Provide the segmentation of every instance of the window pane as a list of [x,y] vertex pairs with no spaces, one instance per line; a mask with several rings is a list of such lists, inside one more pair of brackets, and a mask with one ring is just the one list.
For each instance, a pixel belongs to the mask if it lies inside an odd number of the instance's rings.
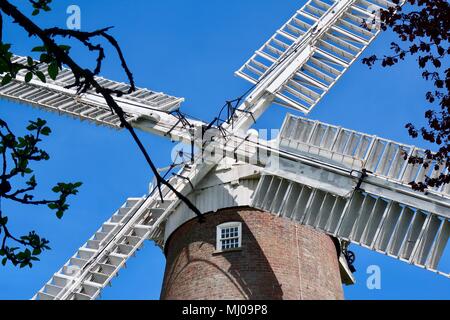
[[240,227],[238,226],[231,226],[233,227],[220,228],[219,233],[218,231],[219,240],[218,247],[222,250],[230,249],[239,248],[239,241],[240,243],[239,233]]

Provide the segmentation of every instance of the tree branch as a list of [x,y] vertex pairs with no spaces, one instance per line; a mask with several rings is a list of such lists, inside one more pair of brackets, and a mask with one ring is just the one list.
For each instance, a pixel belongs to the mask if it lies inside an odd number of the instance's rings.
[[[37,26],[34,22],[29,19],[13,5],[6,0],[0,0],[0,9],[7,15],[14,19],[15,22],[28,32],[29,36],[35,36],[41,39],[49,52],[56,57],[57,61],[68,66],[72,71],[78,83],[82,77],[83,81],[79,87],[83,86],[82,91],[86,91],[91,87],[97,92],[103,96],[107,104],[116,114],[120,120],[122,126],[128,130],[143,155],[156,179],[158,185],[164,185],[168,188],[195,213],[201,218],[202,214],[194,204],[190,200],[175,189],[169,182],[162,178],[146,150],[137,135],[133,127],[126,121],[124,112],[115,101],[111,95],[114,91],[104,88],[95,80],[95,74],[89,70],[81,68],[63,49],[58,46],[48,33]],[[131,76],[120,49],[116,41],[108,35],[104,35],[116,49],[119,48],[118,53],[123,65],[124,65],[128,76]],[[135,84],[130,81],[132,86]]]

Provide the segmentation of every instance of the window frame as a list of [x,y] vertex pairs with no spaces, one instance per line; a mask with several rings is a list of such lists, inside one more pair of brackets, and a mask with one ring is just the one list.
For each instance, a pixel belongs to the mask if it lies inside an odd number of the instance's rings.
[[[242,248],[242,223],[240,222],[228,222],[220,224],[216,228],[216,251],[219,252],[224,252],[229,251],[238,250]],[[223,238],[222,237],[222,230],[232,228],[236,228],[237,226],[238,232],[238,237]],[[232,239],[236,239],[237,238],[238,240],[238,246],[234,248],[223,248],[223,241],[226,240]]]

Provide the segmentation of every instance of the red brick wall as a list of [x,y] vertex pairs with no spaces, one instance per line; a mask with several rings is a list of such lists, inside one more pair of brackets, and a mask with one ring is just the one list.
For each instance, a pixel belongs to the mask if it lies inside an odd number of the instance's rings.
[[[298,225],[292,221],[253,209],[225,209],[217,213],[206,215],[206,222],[200,225],[197,220],[189,221],[176,230],[169,239],[166,246],[166,255],[167,261],[161,299],[169,300],[174,299],[229,299],[233,300],[244,299],[256,300],[261,299],[344,299],[335,244],[330,237],[308,227]],[[242,222],[242,250],[224,253],[216,253],[216,226],[225,222]]]

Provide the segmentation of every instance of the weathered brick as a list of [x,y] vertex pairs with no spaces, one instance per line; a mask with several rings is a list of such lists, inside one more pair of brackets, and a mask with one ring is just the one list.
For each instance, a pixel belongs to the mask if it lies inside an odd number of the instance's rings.
[[[201,224],[196,220],[191,220],[173,232],[166,245],[166,255],[167,261],[161,299],[190,299],[194,300],[213,299],[249,300],[268,299],[287,299],[291,300],[304,299],[343,299],[343,294],[335,245],[330,237],[318,231],[255,209],[243,208],[221,210],[213,214],[206,214],[206,222]],[[242,222],[242,250],[224,253],[216,253],[216,226],[225,222],[237,222]]]

